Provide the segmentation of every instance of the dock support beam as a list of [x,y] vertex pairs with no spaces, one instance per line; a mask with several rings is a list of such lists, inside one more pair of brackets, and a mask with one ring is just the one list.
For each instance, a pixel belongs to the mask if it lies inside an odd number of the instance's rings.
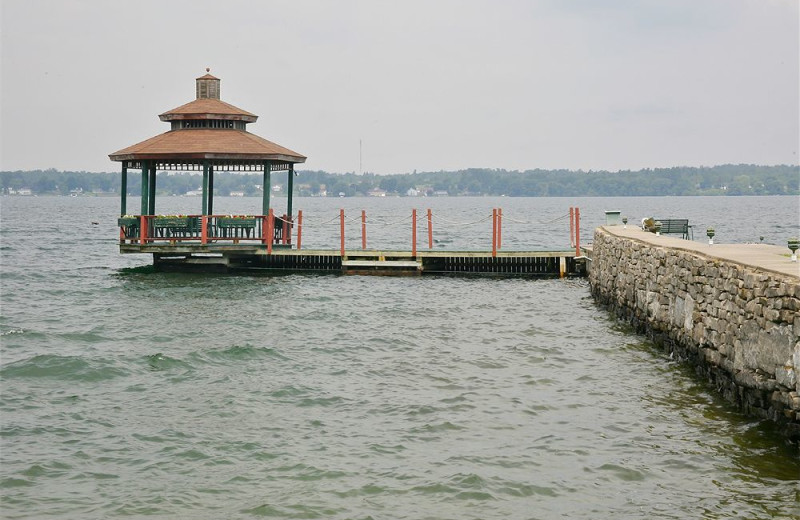
[[417,213],[416,209],[412,209],[412,257],[416,259],[417,253]]
[[430,207],[427,211],[427,216],[428,238],[428,248],[431,249],[433,248],[432,227],[432,213]]
[[497,219],[497,249],[502,249],[502,208],[498,208]]
[[345,254],[345,214],[344,209],[340,209],[340,239],[341,237],[340,250],[341,256],[344,260]]
[[267,240],[267,251],[271,256],[273,247],[274,237],[274,213],[272,209],[269,209],[268,213]]
[[362,210],[361,217],[361,222],[362,224],[361,228],[362,240],[362,250],[366,250],[366,215],[365,210]]
[[574,247],[575,246],[574,239],[574,208],[570,206],[569,210],[570,228],[570,247]]
[[302,210],[298,210],[297,227],[297,250],[301,250],[302,240],[302,223],[303,217]]
[[492,214],[492,257],[496,257],[497,255],[497,209],[493,207]]

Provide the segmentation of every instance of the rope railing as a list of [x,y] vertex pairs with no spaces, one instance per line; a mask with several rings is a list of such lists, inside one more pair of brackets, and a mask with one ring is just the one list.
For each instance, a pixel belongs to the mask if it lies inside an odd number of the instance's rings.
[[544,221],[540,220],[532,221],[523,221],[514,219],[510,217],[504,216],[504,219],[510,222],[519,224],[530,225],[545,225],[554,223],[565,219],[569,217],[569,213],[560,216],[553,219]]
[[306,216],[306,224],[311,223],[315,225],[316,226],[322,226],[327,225],[333,223],[338,223],[338,222],[340,218],[338,214],[330,219],[323,222],[317,223],[312,220],[314,219],[308,219]]
[[485,222],[491,219],[492,215],[490,214],[484,218],[474,221],[468,222],[464,222],[452,221],[448,219],[441,217],[437,217],[436,222],[441,221],[450,224],[460,226],[469,226],[474,225]]
[[408,215],[403,217],[397,220],[390,222],[384,222],[378,219],[374,219],[369,220],[369,223],[385,227],[394,227],[403,224],[407,223],[413,219],[413,214]]
[[[368,216],[364,210],[354,216],[348,214],[342,209],[338,217],[320,221],[315,227],[332,224],[338,219],[340,248],[344,255],[346,245],[359,238],[361,242],[361,249],[367,250],[367,238],[368,230],[384,230],[410,225],[411,243],[412,254],[416,254],[417,234],[427,239],[428,250],[440,241],[434,239],[434,229],[444,230],[451,235],[454,229],[474,227],[492,221],[490,230],[492,250],[494,254],[503,247],[503,221],[508,224],[541,227],[565,221],[571,214],[567,213],[545,220],[530,220],[516,219],[503,214],[502,209],[496,207],[490,214],[474,220],[461,220],[435,215],[429,209],[426,214],[417,215],[416,210],[412,210],[411,214]],[[573,225],[570,229],[570,247],[575,247],[577,241],[574,217]],[[473,234],[466,240],[473,244],[488,243],[479,237],[484,233]],[[347,233],[348,229],[355,224],[360,226],[360,231]],[[397,241],[399,237],[395,235],[390,240]]]
[[[268,215],[243,215],[145,216],[125,215],[119,220],[121,242],[148,244],[163,242],[198,242],[204,245],[219,242],[254,242],[266,245],[270,255],[274,247],[293,247],[293,234],[296,238],[295,247],[302,250],[303,233],[316,229],[329,229],[333,225],[339,226],[339,245],[343,255],[347,238],[352,241],[360,237],[361,249],[367,249],[367,230],[393,230],[387,234],[377,233],[381,240],[388,240],[393,248],[411,238],[411,253],[416,254],[418,236],[427,241],[427,249],[456,241],[464,241],[471,247],[485,247],[490,244],[494,255],[503,248],[503,224],[523,234],[522,239],[512,233],[510,243],[519,245],[531,233],[535,235],[545,227],[552,237],[552,225],[569,219],[569,243],[580,256],[580,210],[571,207],[569,212],[547,220],[521,219],[506,215],[500,208],[493,208],[490,214],[473,220],[452,219],[433,213],[430,209],[420,215],[415,208],[409,213],[372,216],[368,218],[364,209],[355,215],[346,215],[342,208],[337,215],[326,219],[318,217],[306,218],[300,210],[296,215],[275,215],[271,208]],[[477,230],[456,236],[456,230],[477,227]],[[360,233],[345,233],[355,224],[360,225]],[[325,240],[335,239],[336,233],[328,233]],[[479,227],[491,221],[491,229]],[[393,231],[408,226],[408,231]],[[434,240],[434,234],[438,234],[441,239]]]

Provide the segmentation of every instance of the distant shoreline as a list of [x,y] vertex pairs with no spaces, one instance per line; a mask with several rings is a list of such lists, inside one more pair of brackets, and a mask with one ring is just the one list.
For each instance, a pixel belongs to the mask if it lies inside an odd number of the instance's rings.
[[[298,171],[294,184],[294,197],[388,197],[497,196],[520,197],[602,197],[800,195],[800,165],[763,166],[742,164],[707,167],[682,167],[610,172],[606,171],[536,170],[516,171],[486,168],[476,168],[454,171],[420,172],[386,175],[345,173],[341,174],[322,171]],[[118,196],[121,173],[102,173],[49,170],[0,171],[0,193],[7,195]],[[220,171],[215,173],[215,196],[247,196],[262,197],[262,173],[235,173]],[[173,172],[159,171],[158,176],[158,191],[161,196],[189,196],[198,194],[202,180],[201,172]],[[284,196],[287,186],[285,174],[272,174],[270,190],[273,196]],[[129,175],[127,188],[130,195],[139,194],[139,175]]]

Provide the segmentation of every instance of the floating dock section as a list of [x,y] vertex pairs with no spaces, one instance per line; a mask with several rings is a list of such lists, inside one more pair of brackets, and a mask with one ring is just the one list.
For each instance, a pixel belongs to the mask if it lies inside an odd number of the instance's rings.
[[137,253],[147,252],[153,254],[154,266],[161,270],[193,270],[204,271],[264,273],[294,272],[373,275],[495,275],[541,277],[583,276],[585,272],[585,258],[576,256],[576,251],[504,251],[500,252],[450,251],[419,251],[414,254],[409,251],[345,251],[319,250],[273,249],[270,254],[261,246],[207,245],[202,251],[196,244],[189,247],[163,245],[131,246],[122,246],[123,253],[128,248]]

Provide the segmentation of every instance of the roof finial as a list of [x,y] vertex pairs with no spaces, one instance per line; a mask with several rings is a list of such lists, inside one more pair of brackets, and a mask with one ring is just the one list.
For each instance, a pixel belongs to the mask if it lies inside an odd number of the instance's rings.
[[206,67],[206,72],[209,73],[210,73],[210,68],[208,67]]

